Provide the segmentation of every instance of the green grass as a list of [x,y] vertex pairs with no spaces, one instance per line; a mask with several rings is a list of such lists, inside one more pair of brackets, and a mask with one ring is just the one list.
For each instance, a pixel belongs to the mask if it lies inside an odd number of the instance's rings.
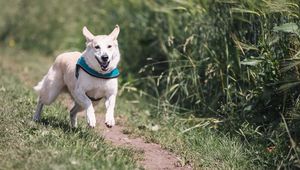
[[[255,152],[260,149],[265,149],[260,146],[248,145],[236,137],[230,137],[230,135],[219,132],[213,128],[213,126],[209,125],[205,128],[206,121],[198,120],[200,122],[197,122],[197,118],[184,119],[181,117],[173,116],[162,118],[151,118],[144,109],[131,111],[131,116],[127,123],[127,129],[123,132],[136,136],[142,136],[147,141],[161,144],[165,148],[175,153],[181,157],[180,161],[181,165],[191,164],[196,169],[264,169],[262,162],[264,160],[257,160],[266,153],[266,149],[261,152]],[[195,127],[195,126],[199,123],[199,127]],[[192,127],[196,128],[189,129]]]
[[[299,168],[298,157],[288,158],[287,152],[291,153],[295,152],[297,145],[291,147],[289,139],[284,137],[285,133],[278,134],[274,133],[270,136],[261,133],[259,128],[255,129],[249,124],[244,124],[241,128],[237,128],[234,132],[225,132],[229,130],[225,128],[227,122],[220,122],[216,119],[210,118],[202,118],[191,116],[182,117],[174,113],[170,115],[157,115],[153,108],[149,107],[149,103],[142,99],[133,103],[127,100],[131,105],[123,105],[119,106],[119,110],[127,110],[130,114],[126,124],[127,128],[124,132],[133,136],[141,136],[147,141],[161,144],[162,147],[175,153],[180,156],[181,165],[191,164],[196,169],[277,169],[295,169]],[[290,116],[286,118],[288,122],[294,120],[299,116],[299,103],[290,112]],[[298,129],[298,130],[290,130],[292,135],[299,135],[299,129],[299,123],[293,122],[294,127],[290,129]],[[281,122],[273,125],[274,130],[282,131],[286,126]],[[298,141],[293,141],[297,143]]]
[[[1,116],[1,142],[0,151],[2,159],[0,165],[6,169],[21,169],[24,167],[36,169],[39,167],[70,169],[80,166],[84,169],[91,169],[95,166],[97,169],[116,168],[126,168],[130,169],[134,167],[134,155],[133,151],[113,147],[105,143],[99,135],[87,129],[85,120],[80,120],[80,128],[73,130],[69,129],[69,120],[67,111],[63,106],[57,103],[46,108],[43,115],[43,120],[41,124],[37,124],[31,121],[31,117],[33,113],[35,106],[36,97],[30,88],[44,75],[55,58],[50,59],[38,53],[25,52],[17,49],[1,49],[1,69],[0,88]],[[116,117],[123,117],[121,123],[127,127],[124,132],[136,136],[141,136],[147,141],[161,144],[163,147],[175,153],[180,156],[180,161],[182,165],[191,164],[196,169],[264,169],[277,166],[272,163],[273,159],[278,160],[283,158],[275,154],[267,152],[267,146],[257,142],[248,143],[236,135],[225,134],[217,129],[218,123],[214,123],[214,119],[204,119],[193,117],[180,117],[175,114],[167,115],[160,115],[153,110],[142,98],[138,101],[128,95],[136,93],[127,93],[126,91],[117,99]],[[281,149],[275,149],[276,152],[281,152]],[[157,124],[159,128],[156,131],[155,127]],[[112,164],[116,165],[111,168]]]
[[[24,87],[24,84],[12,75],[11,72],[0,68],[0,101],[1,105],[0,110],[0,163],[0,169],[132,169],[136,168],[136,155],[132,150],[114,147],[106,143],[101,136],[94,131],[87,128],[82,120],[78,129],[70,129],[68,114],[65,108],[57,103],[45,109],[41,123],[36,123],[31,120],[33,112],[35,108],[36,101],[36,97],[31,89]],[[41,67],[43,63],[39,63]]]

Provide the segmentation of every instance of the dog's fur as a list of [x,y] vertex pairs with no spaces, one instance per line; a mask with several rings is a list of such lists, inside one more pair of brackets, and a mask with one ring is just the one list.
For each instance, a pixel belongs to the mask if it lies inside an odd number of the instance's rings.
[[58,56],[46,75],[43,78],[34,88],[37,92],[39,96],[36,111],[33,117],[36,121],[40,119],[43,105],[50,105],[65,88],[67,92],[69,92],[74,101],[74,107],[70,110],[71,127],[77,127],[77,112],[84,110],[86,111],[87,122],[90,127],[95,127],[96,122],[93,105],[99,102],[92,102],[88,97],[97,98],[104,98],[105,100],[106,111],[105,124],[109,127],[115,126],[114,113],[114,109],[118,86],[117,78],[107,79],[96,78],[91,76],[81,69],[79,71],[79,76],[76,80],[75,73],[75,69],[76,63],[80,56],[83,56],[87,64],[93,69],[103,74],[110,72],[117,67],[120,60],[120,56],[117,38],[120,30],[117,24],[115,28],[109,35],[100,35],[94,36],[85,26],[82,31],[86,39],[86,49],[82,53],[78,52],[70,52],[61,54]]

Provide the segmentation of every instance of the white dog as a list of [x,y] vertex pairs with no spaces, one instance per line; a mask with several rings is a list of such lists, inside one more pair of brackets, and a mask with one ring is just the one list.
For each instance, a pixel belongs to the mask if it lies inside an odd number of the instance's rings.
[[109,35],[100,35],[94,36],[85,26],[83,29],[83,34],[86,39],[86,49],[82,53],[78,52],[70,52],[61,54],[58,56],[46,75],[43,78],[34,88],[37,92],[39,96],[36,111],[33,119],[36,121],[40,119],[42,109],[44,105],[48,105],[52,103],[63,90],[69,92],[75,103],[70,112],[71,126],[73,127],[77,127],[77,113],[84,109],[86,112],[87,122],[90,127],[95,127],[96,121],[93,104],[97,104],[96,100],[103,98],[105,99],[106,112],[105,123],[109,128],[115,125],[114,112],[115,102],[118,88],[117,77],[119,73],[117,66],[120,60],[120,56],[117,38],[120,30],[117,24],[115,28]]

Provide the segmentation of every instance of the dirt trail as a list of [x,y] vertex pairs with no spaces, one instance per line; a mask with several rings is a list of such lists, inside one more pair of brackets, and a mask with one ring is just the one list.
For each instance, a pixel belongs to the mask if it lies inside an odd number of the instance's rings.
[[164,169],[188,169],[188,167],[179,167],[180,163],[179,165],[178,159],[174,154],[163,149],[162,149],[160,145],[152,143],[147,143],[143,140],[140,138],[129,138],[129,136],[123,133],[122,134],[123,127],[117,125],[110,129],[104,126],[104,116],[98,116],[97,119],[98,125],[100,124],[103,130],[102,134],[105,138],[106,139],[110,141],[115,145],[120,146],[127,146],[133,148],[133,149],[142,150],[144,154],[144,158],[139,162],[145,169],[153,170]]
[[[117,124],[111,128],[107,128],[105,125],[105,115],[103,114],[96,113],[96,120],[97,122],[95,130],[108,141],[114,144],[112,145],[133,148],[131,149],[142,151],[144,157],[137,163],[141,166],[147,170],[189,170],[193,168],[188,165],[181,167],[178,157],[174,154],[164,149],[159,145],[154,143],[149,143],[145,142],[142,138],[137,137],[135,138],[129,137],[129,135],[123,133],[124,126],[118,124],[118,117],[116,118]],[[69,97],[65,98],[63,103],[68,107],[68,110],[70,110],[73,104],[72,100]],[[86,116],[84,112],[79,112],[78,116],[82,117]],[[96,108],[99,110],[99,107]]]
[[[106,140],[111,142],[113,145],[129,147],[135,150],[139,150],[143,152],[144,158],[139,161],[139,165],[143,167],[147,170],[179,170],[192,169],[190,166],[180,167],[179,159],[176,156],[176,155],[166,150],[162,149],[160,145],[152,143],[146,143],[143,139],[139,138],[132,138],[125,134],[123,132],[124,127],[117,125],[112,128],[107,128],[104,123],[104,115],[96,114],[97,124],[101,128],[96,128],[99,132]],[[85,116],[82,111],[78,116]]]

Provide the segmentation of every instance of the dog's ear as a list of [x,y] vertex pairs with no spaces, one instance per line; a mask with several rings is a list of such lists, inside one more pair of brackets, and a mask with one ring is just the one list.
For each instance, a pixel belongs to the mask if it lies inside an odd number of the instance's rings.
[[88,30],[86,26],[84,26],[82,32],[85,37],[87,41],[87,42],[91,42],[94,38],[94,35]]
[[114,39],[112,40],[116,40],[120,31],[120,29],[118,25],[116,25],[114,29],[114,30],[108,35]]

